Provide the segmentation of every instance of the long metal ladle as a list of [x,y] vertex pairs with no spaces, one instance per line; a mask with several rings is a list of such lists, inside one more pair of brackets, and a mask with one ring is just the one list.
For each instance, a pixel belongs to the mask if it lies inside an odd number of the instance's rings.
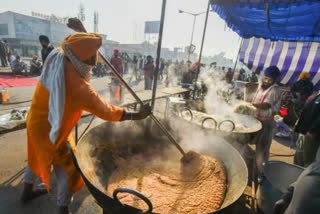
[[[110,62],[99,52],[98,53],[101,58],[112,73],[118,80],[129,92],[136,100],[139,104],[143,106],[143,102],[121,76],[116,70]],[[162,132],[162,133],[166,135],[171,143],[176,147],[183,156],[184,158],[186,155],[186,153],[164,126],[155,116],[152,112],[150,116]],[[80,20],[76,18],[69,18],[67,26],[70,28],[78,32],[87,32]]]

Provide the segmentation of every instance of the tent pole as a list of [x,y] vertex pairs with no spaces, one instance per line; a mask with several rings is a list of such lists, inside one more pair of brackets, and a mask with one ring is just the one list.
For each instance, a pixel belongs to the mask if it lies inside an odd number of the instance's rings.
[[205,37],[207,25],[209,12],[210,12],[210,0],[208,0],[208,4],[206,13],[206,17],[204,27],[202,39],[200,52],[199,55],[199,61],[198,59],[199,65],[197,69],[195,81],[194,86],[193,99],[195,99],[196,90],[198,77],[200,72],[201,64],[201,60],[202,56],[203,48]]
[[239,49],[236,59],[233,70],[233,75],[235,72],[235,71],[239,57],[241,49],[243,42],[243,38],[241,38],[240,46]]
[[165,15],[166,5],[166,0],[162,0],[162,5],[161,16],[159,34],[157,48],[157,52],[156,65],[153,82],[153,86],[152,99],[151,106],[152,110],[154,109],[156,93],[157,85],[157,80],[159,68],[161,52],[162,41],[163,29]]

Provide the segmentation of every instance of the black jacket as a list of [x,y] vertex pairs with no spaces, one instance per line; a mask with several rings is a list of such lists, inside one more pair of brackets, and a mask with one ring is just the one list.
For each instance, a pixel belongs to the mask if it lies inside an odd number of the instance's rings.
[[306,98],[308,98],[313,92],[313,83],[308,79],[301,79],[299,80],[293,84],[291,90],[292,94],[296,97],[296,93],[299,93]]
[[52,45],[50,45],[46,48],[42,48],[41,52],[42,58],[42,63],[44,64],[45,61],[47,57],[54,48]]
[[320,132],[319,134],[320,126],[320,94],[313,99],[313,100],[306,104],[299,119],[298,123],[295,128],[295,131],[299,133],[305,134],[309,132],[317,138],[320,137]]

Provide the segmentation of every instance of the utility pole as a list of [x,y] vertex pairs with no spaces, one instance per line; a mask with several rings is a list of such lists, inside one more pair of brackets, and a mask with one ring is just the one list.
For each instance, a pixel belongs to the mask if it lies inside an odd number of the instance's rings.
[[85,12],[85,8],[83,4],[81,2],[78,9],[79,9],[78,18],[82,21],[80,22],[84,22],[86,17]]
[[152,110],[154,110],[156,94],[157,84],[157,80],[159,68],[161,53],[162,40],[163,30],[164,21],[166,8],[166,0],[162,0],[162,8],[161,13],[160,26],[158,39],[157,50],[156,65],[154,77],[153,82],[152,100],[151,106]]
[[203,49],[203,47],[205,39],[206,29],[207,27],[208,17],[210,10],[210,0],[208,0],[208,4],[206,13],[206,17],[204,27],[202,39],[200,52],[199,54],[199,58],[198,63],[199,61],[199,66],[198,66],[196,75],[194,88],[193,99],[195,99],[196,88],[197,86],[197,82],[200,71],[201,65],[201,61]]
[[98,33],[99,18],[99,15],[97,11],[95,11],[94,14],[94,32],[97,33]]
[[193,40],[195,25],[197,16],[201,15],[202,14],[206,13],[207,12],[196,13],[192,13],[181,10],[177,11],[180,13],[183,13],[191,15],[194,17],[193,21],[193,25],[192,29],[191,38],[190,44],[188,50],[188,60],[190,60],[191,49],[193,45],[192,42],[193,44]]

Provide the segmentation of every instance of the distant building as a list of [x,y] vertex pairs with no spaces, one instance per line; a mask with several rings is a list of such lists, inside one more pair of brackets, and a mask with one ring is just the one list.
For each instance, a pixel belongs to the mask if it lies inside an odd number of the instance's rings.
[[74,31],[70,29],[65,25],[61,23],[44,19],[31,16],[16,13],[14,12],[9,11],[0,13],[0,39],[7,40],[14,53],[25,57],[30,57],[36,55],[40,56],[40,52],[41,48],[38,38],[41,35],[45,35],[49,37],[52,44],[57,47],[64,38],[70,34],[72,34]]

